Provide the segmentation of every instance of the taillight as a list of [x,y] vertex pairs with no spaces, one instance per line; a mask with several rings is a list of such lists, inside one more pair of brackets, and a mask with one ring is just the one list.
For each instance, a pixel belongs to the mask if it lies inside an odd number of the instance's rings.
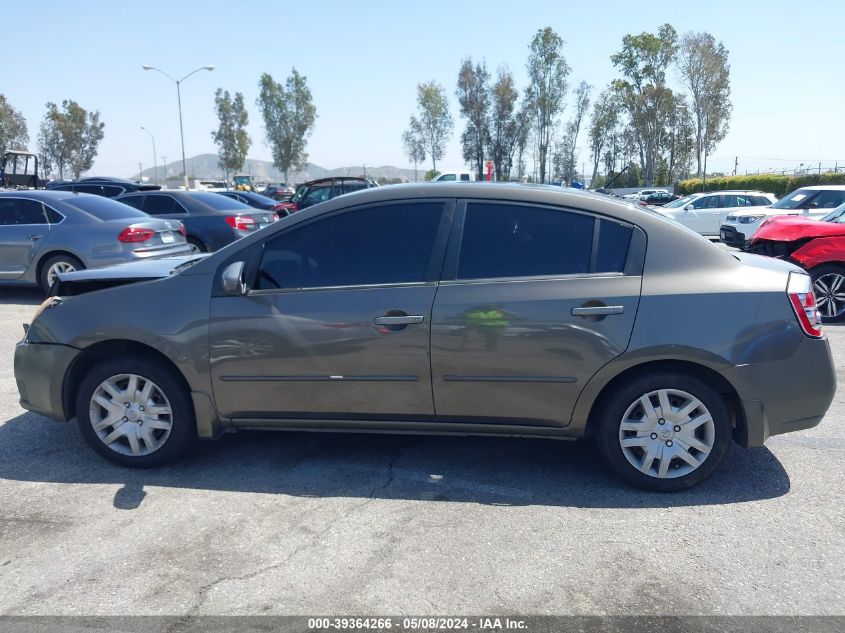
[[187,237],[187,232],[184,224],[179,223],[178,231],[183,237]]
[[237,216],[227,216],[226,221],[231,227],[237,230],[248,231],[254,230],[257,227],[255,222],[251,217]]
[[788,297],[801,327],[805,334],[814,338],[820,338],[822,335],[820,314],[817,308],[811,279],[807,274],[790,272],[787,290]]
[[144,242],[150,239],[155,235],[155,231],[151,229],[134,227],[126,227],[118,236],[118,241],[125,243],[133,243]]

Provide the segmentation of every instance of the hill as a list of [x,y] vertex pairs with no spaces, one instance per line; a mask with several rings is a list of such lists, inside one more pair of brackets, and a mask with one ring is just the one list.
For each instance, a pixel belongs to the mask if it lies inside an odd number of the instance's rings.
[[[319,178],[335,176],[367,176],[375,179],[382,178],[393,179],[398,178],[409,181],[414,181],[414,170],[387,166],[367,166],[355,165],[333,169],[327,169],[309,162],[303,171],[291,172],[289,176],[292,183],[300,183]],[[223,179],[223,173],[218,166],[218,157],[214,154],[203,154],[185,159],[189,178],[210,179]],[[283,174],[268,161],[253,159],[247,159],[243,172],[251,174],[257,182],[282,182]],[[172,181],[176,181],[180,178],[182,170],[181,160],[167,162],[166,173],[162,165],[158,166],[159,181],[163,180],[165,174]],[[156,171],[151,167],[143,170],[142,175],[152,181]],[[421,180],[425,170],[419,169],[418,176]],[[137,172],[129,177],[134,180],[139,177]]]

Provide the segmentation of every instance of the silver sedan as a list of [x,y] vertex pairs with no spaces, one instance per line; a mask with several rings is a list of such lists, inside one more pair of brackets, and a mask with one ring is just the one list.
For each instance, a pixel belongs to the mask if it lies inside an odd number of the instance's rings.
[[99,196],[66,192],[25,190],[0,192],[0,283],[18,285],[39,285],[46,293],[60,273],[145,259],[188,254],[195,249],[186,242],[184,228],[178,220],[156,219],[127,205]]

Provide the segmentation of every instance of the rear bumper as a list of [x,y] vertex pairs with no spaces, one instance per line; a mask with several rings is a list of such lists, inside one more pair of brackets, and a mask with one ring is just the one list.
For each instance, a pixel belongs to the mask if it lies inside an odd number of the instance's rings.
[[20,403],[23,408],[59,421],[65,421],[74,415],[64,411],[63,386],[68,370],[81,351],[76,348],[64,345],[33,343],[22,341],[17,344],[14,359],[14,371],[20,398]]
[[836,389],[836,375],[830,348],[827,338],[814,339],[805,336],[794,354],[789,358],[779,361],[770,361],[733,367],[723,372],[724,377],[733,384],[739,395],[745,418],[744,428],[737,438],[739,444],[749,447],[762,446],[769,437],[790,432],[808,429],[818,425],[824,417],[834,397]]
[[720,228],[720,241],[732,247],[744,249],[748,240],[745,235],[732,226],[723,224]]

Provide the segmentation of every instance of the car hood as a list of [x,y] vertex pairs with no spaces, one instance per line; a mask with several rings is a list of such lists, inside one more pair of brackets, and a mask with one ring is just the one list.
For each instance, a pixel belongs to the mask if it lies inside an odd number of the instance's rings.
[[783,241],[788,242],[810,238],[840,236],[845,236],[845,224],[830,222],[822,222],[815,219],[791,216],[775,217],[754,234],[754,241],[758,240]]
[[155,258],[100,268],[88,269],[60,274],[50,290],[50,296],[68,297],[135,283],[167,278],[174,274],[177,270],[188,268],[191,264],[196,263],[207,257],[209,254],[194,254],[186,256]]

